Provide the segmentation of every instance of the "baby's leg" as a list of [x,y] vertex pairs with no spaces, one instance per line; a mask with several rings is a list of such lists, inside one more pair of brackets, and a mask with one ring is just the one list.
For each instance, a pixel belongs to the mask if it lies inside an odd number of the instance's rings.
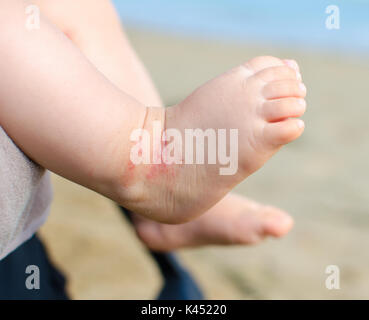
[[126,93],[133,97],[144,105],[160,107],[163,106],[161,99],[143,64],[132,47],[125,33],[119,18],[113,6],[109,0],[98,1],[84,0],[65,0],[61,1],[37,0],[33,2],[40,7],[42,13],[72,40],[73,42],[102,74],[119,88]]
[[[302,131],[301,121],[292,120],[269,122],[276,114],[280,119],[297,116],[303,112],[303,104],[297,113],[298,99],[293,98],[303,97],[305,93],[298,85],[296,74],[292,80],[292,69],[287,68],[281,60],[273,58],[253,59],[250,63],[235,69],[203,86],[183,102],[165,111],[161,108],[150,109],[117,88],[92,66],[68,40],[42,16],[40,30],[26,30],[25,25],[25,2],[18,0],[1,0],[0,6],[0,67],[2,74],[0,81],[0,123],[13,139],[31,158],[45,167],[69,179],[105,195],[133,211],[162,222],[175,223],[188,221],[203,213],[218,202],[234,186],[258,168],[282,145],[299,136]],[[131,133],[136,129],[144,128],[153,136],[155,120],[163,126],[183,131],[187,129],[239,129],[239,165],[233,177],[219,175],[220,163],[199,165],[193,164],[160,166],[143,164],[132,166],[130,159],[131,147],[135,144],[130,141]],[[280,68],[275,70],[277,64]]]
[[[159,96],[141,62],[134,52],[121,26],[118,18],[109,2],[91,2],[87,0],[66,0],[62,2],[51,2],[47,0],[39,0],[37,3],[45,15],[70,37],[70,38],[102,73],[124,91],[130,94],[138,100],[147,105],[161,105]],[[240,196],[228,194],[223,200],[208,211],[205,215],[187,224],[174,226],[159,223],[137,216],[135,220],[139,236],[149,247],[162,250],[170,250],[178,247],[211,244],[231,244],[235,243],[248,244],[253,244],[267,236],[282,236],[288,231],[292,224],[291,219],[286,213],[278,209],[261,205]],[[234,226],[230,234],[230,226]]]

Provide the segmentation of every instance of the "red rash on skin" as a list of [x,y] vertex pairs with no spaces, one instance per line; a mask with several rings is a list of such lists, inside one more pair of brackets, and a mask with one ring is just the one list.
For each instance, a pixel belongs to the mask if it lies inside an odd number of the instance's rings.
[[127,167],[128,171],[131,171],[135,169],[135,164],[131,162],[133,161],[129,160]]
[[160,163],[162,164],[155,164],[151,165],[151,167],[149,171],[146,175],[147,180],[151,180],[159,175],[166,174],[168,174],[170,170],[169,171],[169,167],[164,163]]
[[[164,162],[163,155],[165,148],[168,144],[168,142],[166,139],[162,139],[161,144],[161,154],[160,152],[157,156],[158,159],[160,155],[161,163],[159,164],[152,164],[150,169],[148,173],[147,172],[146,177],[149,181],[160,175],[167,175],[165,176],[174,178],[175,174],[174,169],[172,166],[168,165]],[[163,133],[163,137],[164,135],[166,133]]]
[[[133,184],[135,179],[134,178],[134,170],[136,167],[136,165],[129,159],[126,166],[126,171],[122,179],[123,180],[122,183],[124,187],[127,187]],[[140,148],[138,152],[138,153],[141,157],[142,153],[142,148]],[[141,139],[138,143],[142,143]]]
[[[162,154],[160,154],[161,162],[160,164],[151,164],[149,169],[145,176],[146,180],[152,180],[161,175],[165,175],[169,178],[174,178],[175,174],[174,167],[166,164],[163,160]],[[133,184],[135,180],[135,175],[134,173],[136,166],[131,160],[128,160],[125,173],[123,177],[122,182],[123,186],[127,187]],[[162,143],[162,150],[168,144],[167,140]],[[140,149],[137,154],[141,156],[143,151]]]
[[127,187],[133,184],[134,180],[134,170],[136,166],[135,165],[131,160],[128,160],[125,173],[124,174],[122,180],[122,185],[125,187]]
[[[152,180],[159,176],[164,175],[168,177],[174,178],[175,174],[173,166],[169,166],[164,163],[160,163],[162,164],[151,164],[145,177],[148,180]],[[122,183],[126,188],[134,183],[135,179],[134,173],[136,166],[131,160],[129,160],[126,167],[126,171],[124,175]]]

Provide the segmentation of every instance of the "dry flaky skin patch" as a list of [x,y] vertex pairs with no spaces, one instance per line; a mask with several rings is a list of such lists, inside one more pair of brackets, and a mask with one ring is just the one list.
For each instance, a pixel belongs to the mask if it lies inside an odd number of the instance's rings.
[[[308,109],[306,116],[306,132],[301,140],[287,147],[259,172],[238,188],[239,192],[260,201],[279,206],[291,212],[295,219],[295,230],[283,241],[269,241],[263,245],[250,248],[209,248],[182,252],[181,256],[203,286],[209,298],[254,298],[285,299],[298,298],[317,299],[350,298],[367,299],[369,283],[369,250],[362,249],[369,243],[369,209],[367,185],[369,180],[368,122],[367,89],[369,81],[369,66],[362,60],[355,58],[355,63],[330,56],[321,56],[278,51],[274,49],[229,46],[179,39],[144,33],[132,33],[133,43],[150,70],[168,105],[177,103],[196,87],[211,78],[252,57],[267,54],[296,59],[301,66],[304,80],[309,90]],[[129,227],[124,222],[110,202],[94,193],[55,177],[55,199],[50,218],[41,232],[55,261],[70,277],[69,289],[74,298],[143,298],[153,298],[160,285],[160,279],[155,267]],[[341,266],[341,290],[329,291],[324,287],[325,267],[331,263]]]

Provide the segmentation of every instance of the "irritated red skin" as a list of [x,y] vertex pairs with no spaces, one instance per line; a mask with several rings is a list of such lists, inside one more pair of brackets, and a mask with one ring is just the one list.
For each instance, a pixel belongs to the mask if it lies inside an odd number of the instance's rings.
[[[165,176],[169,178],[174,178],[175,174],[174,167],[170,165],[164,163],[162,155],[161,156],[161,164],[152,164],[148,165],[149,167],[148,171],[145,176],[147,180],[151,181],[160,176]],[[132,185],[135,181],[135,173],[136,165],[129,159],[126,166],[126,171],[124,175],[122,183],[126,187]],[[162,142],[162,151],[164,146],[169,142]],[[138,155],[142,155],[142,149],[138,151]]]
[[126,167],[126,170],[122,178],[122,184],[124,187],[128,187],[134,183],[134,171],[136,166],[135,165],[131,160],[128,160]]
[[174,176],[174,172],[173,168],[164,163],[163,156],[163,151],[166,146],[167,146],[168,142],[164,138],[164,142],[162,138],[161,143],[161,149],[159,153],[158,154],[157,153],[158,157],[156,157],[161,159],[161,163],[159,164],[151,164],[148,172],[145,177],[147,178],[145,179],[151,180],[155,179],[157,176],[161,175]]
[[135,169],[135,165],[130,159],[128,162],[127,169],[129,172],[134,170]]
[[[151,181],[160,176],[165,176],[174,178],[174,168],[165,164],[166,163],[162,163],[160,164],[154,164],[146,165],[150,167],[148,167],[148,171],[145,176],[147,180]],[[122,182],[123,186],[127,187],[132,185],[135,181],[136,180],[135,176],[135,172],[136,166],[131,160],[128,160],[126,168],[126,171],[123,177]]]
[[160,163],[162,164],[153,164],[149,166],[151,166],[148,173],[146,175],[146,179],[151,180],[155,178],[160,175],[167,174],[171,171],[169,167],[164,163]]

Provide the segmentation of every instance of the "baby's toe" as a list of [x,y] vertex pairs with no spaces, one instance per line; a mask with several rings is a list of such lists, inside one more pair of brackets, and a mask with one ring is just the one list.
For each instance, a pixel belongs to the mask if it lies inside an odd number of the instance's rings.
[[292,59],[284,59],[283,62],[287,65],[293,69],[294,69],[299,72],[300,70],[298,63],[296,61]]
[[265,85],[263,89],[263,94],[264,98],[269,99],[277,99],[290,97],[303,98],[306,96],[306,88],[304,84],[296,80],[282,80],[270,82]]
[[267,123],[264,129],[264,135],[265,141],[269,144],[273,146],[280,146],[291,142],[299,137],[303,133],[304,129],[304,122],[300,119],[296,119],[290,118],[279,122]]
[[286,66],[275,66],[277,67],[272,67],[264,69],[255,74],[255,77],[265,82],[272,82],[282,80],[296,80],[301,81],[302,78],[300,73],[294,69],[290,67]]
[[306,109],[306,103],[304,99],[300,98],[286,98],[282,99],[269,100],[265,101],[262,107],[262,113],[266,121],[273,122],[283,120],[287,118],[295,117],[299,117],[303,115]]
[[245,67],[256,73],[264,69],[277,66],[283,66],[286,64],[281,59],[271,56],[260,56],[252,59],[245,63],[244,66]]
[[285,212],[279,209],[270,206],[266,206],[263,211],[264,221],[264,226],[263,230],[265,235],[270,235],[276,237],[281,237],[288,233],[291,229],[293,225],[293,219]]

